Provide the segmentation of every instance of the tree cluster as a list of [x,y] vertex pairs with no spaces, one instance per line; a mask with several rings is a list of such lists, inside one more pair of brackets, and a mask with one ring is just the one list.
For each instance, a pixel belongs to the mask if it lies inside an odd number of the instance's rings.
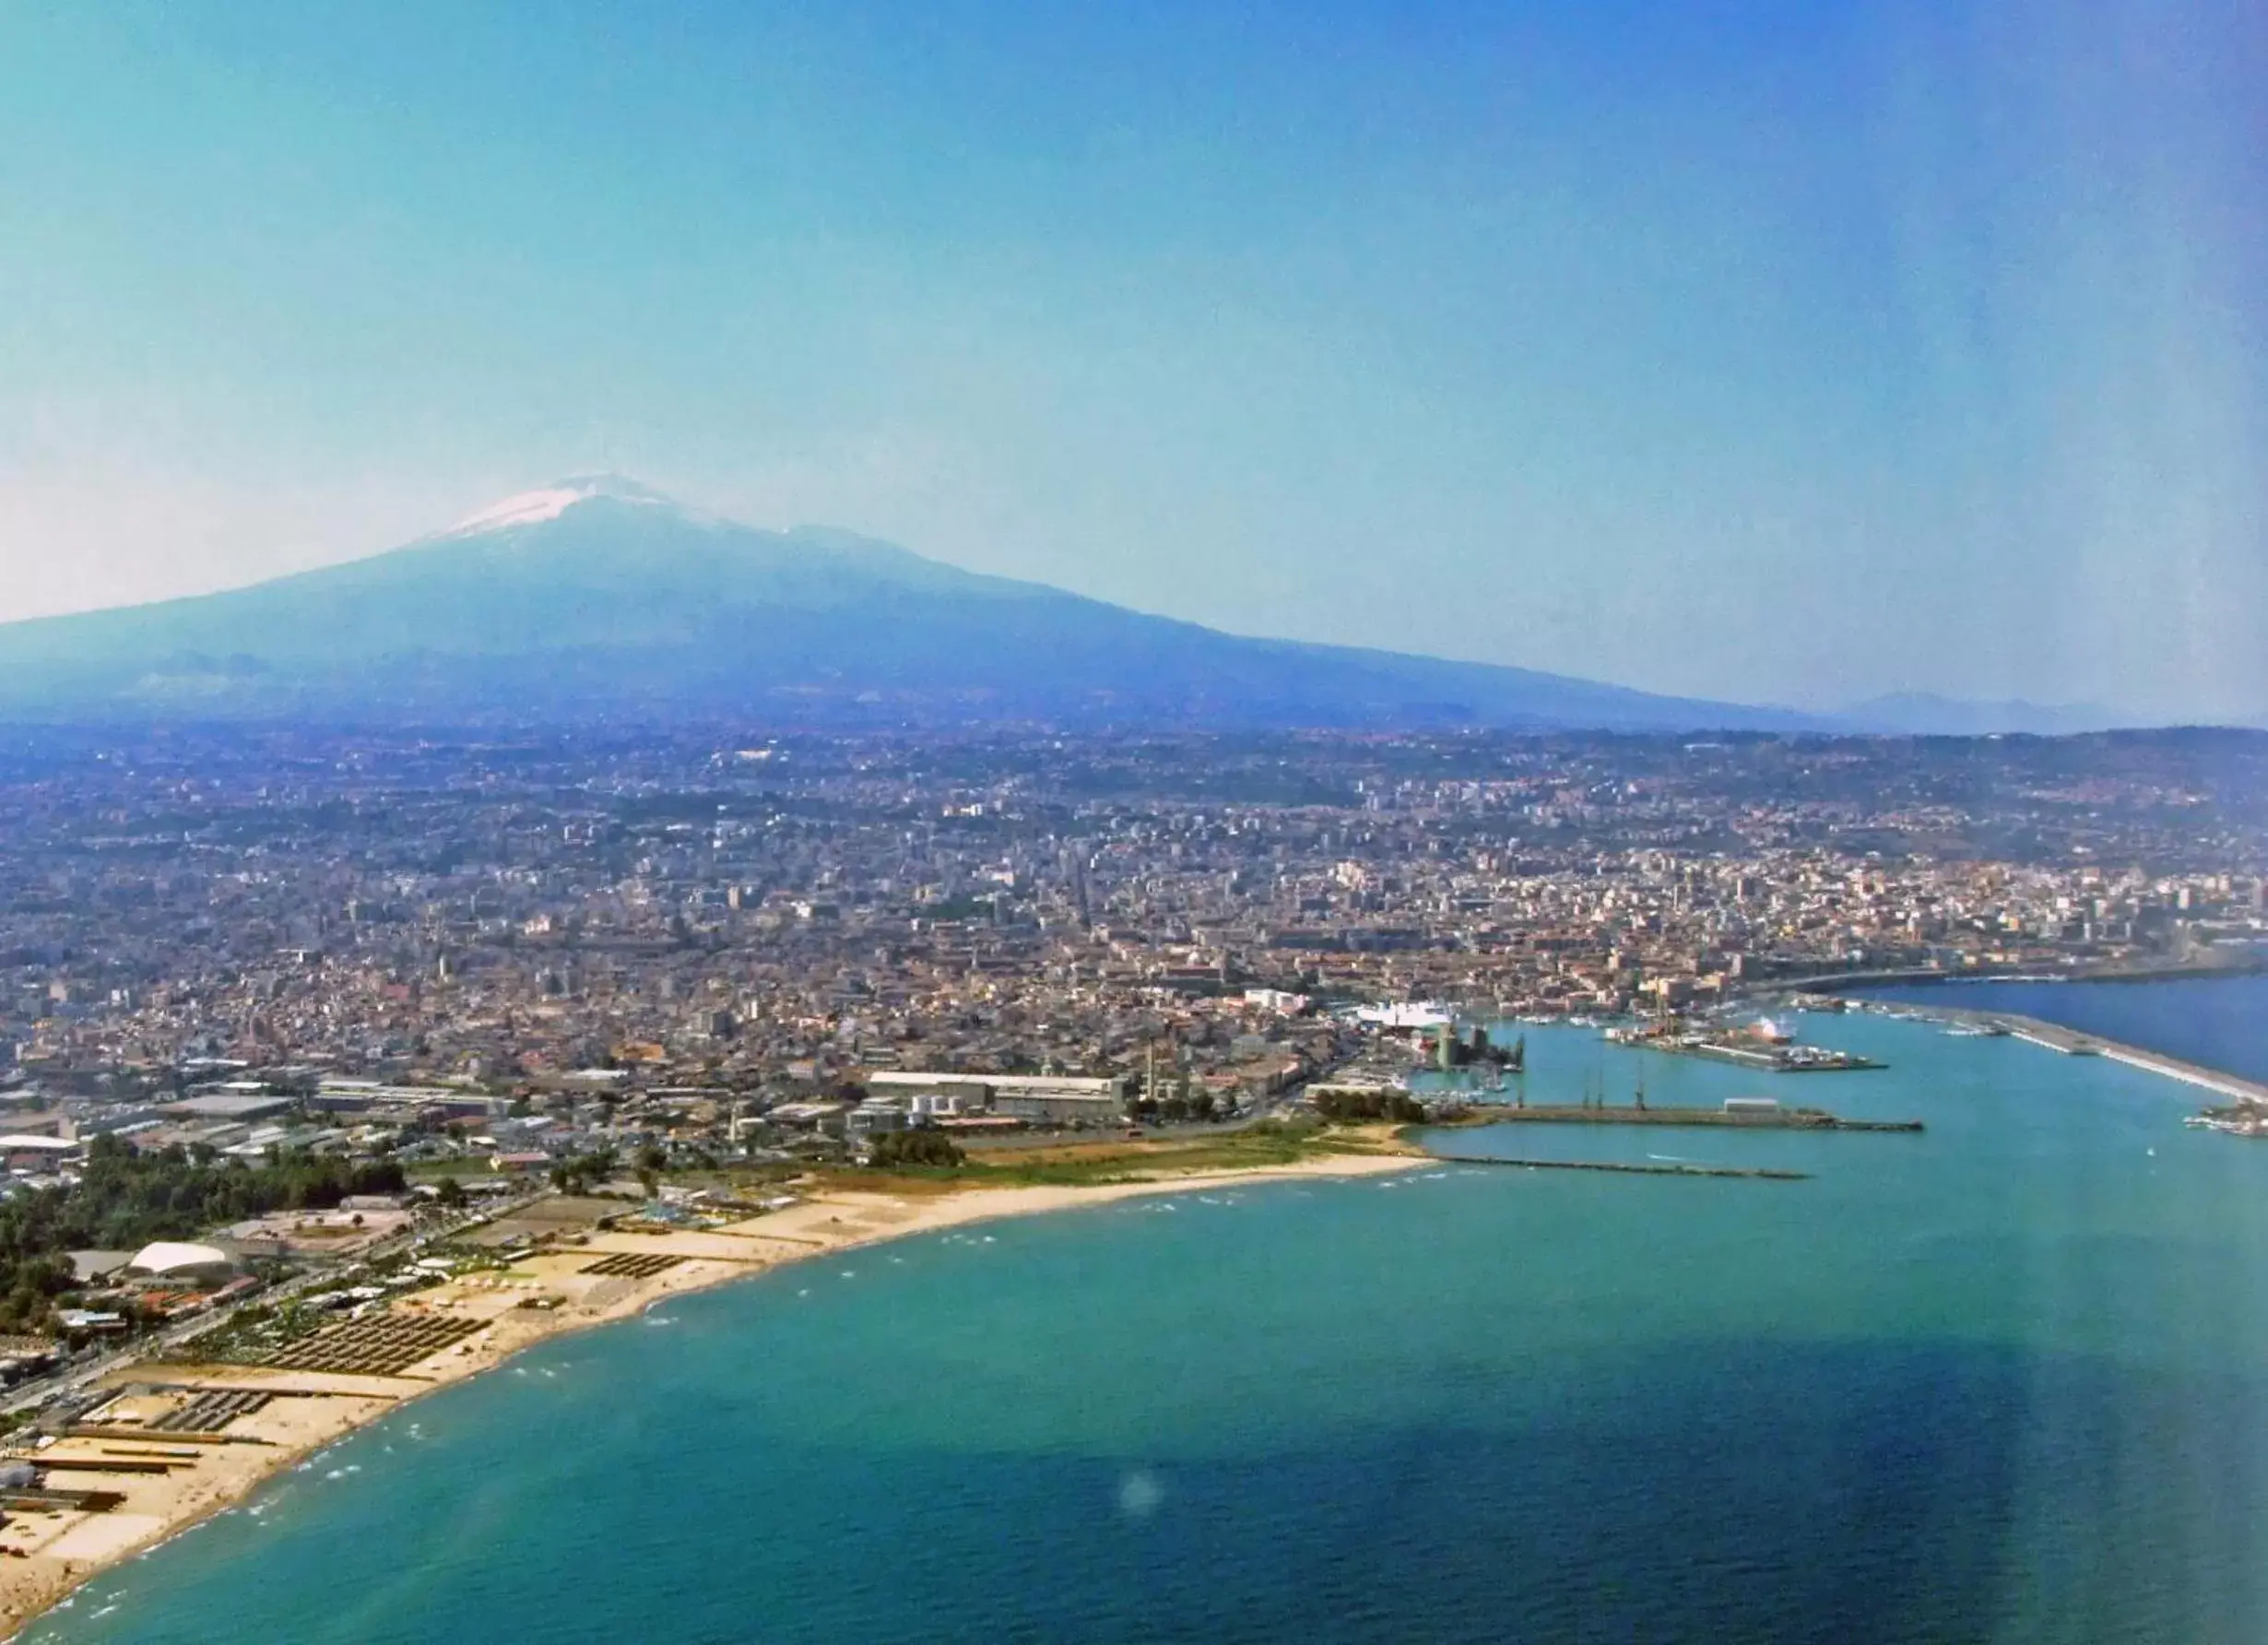
[[1175,1090],[1163,1098],[1139,1097],[1130,1105],[1131,1117],[1149,1122],[1210,1121],[1223,1115],[1226,1105],[1217,1104],[1212,1093],[1200,1090]]
[[143,1154],[112,1135],[90,1142],[84,1174],[75,1186],[34,1190],[0,1204],[0,1330],[42,1329],[55,1302],[75,1288],[67,1251],[84,1249],[134,1249],[153,1240],[189,1237],[213,1225],[283,1210],[335,1208],[347,1195],[394,1193],[405,1187],[401,1166],[393,1161],[354,1161],[301,1150],[276,1151],[256,1165],[220,1159],[211,1149],[172,1147]]
[[584,1193],[613,1178],[618,1166],[618,1157],[613,1150],[603,1148],[589,1154],[568,1156],[552,1166],[549,1174],[552,1185],[561,1192],[576,1194]]
[[1423,1105],[1406,1092],[1392,1089],[1353,1090],[1341,1088],[1316,1091],[1310,1098],[1318,1116],[1335,1123],[1377,1122],[1417,1123],[1426,1118]]
[[948,1136],[937,1130],[927,1129],[880,1133],[873,1139],[868,1163],[878,1167],[915,1166],[947,1167],[958,1167],[965,1162],[965,1153]]

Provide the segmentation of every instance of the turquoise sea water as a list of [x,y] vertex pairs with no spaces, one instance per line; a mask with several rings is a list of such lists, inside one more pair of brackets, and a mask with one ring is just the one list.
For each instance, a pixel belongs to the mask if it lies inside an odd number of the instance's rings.
[[1890,987],[1862,990],[1868,997],[2025,1014],[2268,1082],[2268,974],[2176,979],[2146,983],[1994,981]]
[[1887,1059],[1884,1073],[1778,1078],[1607,1047],[1577,1030],[1530,1030],[1534,1099],[1572,1097],[1592,1071],[1620,1102],[1640,1070],[1657,1106],[1761,1090],[1849,1113],[1926,1118],[1922,1137],[1509,1128],[1447,1136],[1458,1152],[1787,1164],[1817,1173],[1804,1183],[1670,1178],[1446,1166],[1400,1178],[1191,1193],[906,1240],[668,1303],[646,1320],[546,1344],[496,1374],[408,1407],[223,1517],[99,1580],[29,1634],[40,1641],[2256,1641],[2268,1637],[2268,1149],[2180,1128],[2194,1094],[2139,1070],[1874,1018],[1807,1019],[1806,1036]]

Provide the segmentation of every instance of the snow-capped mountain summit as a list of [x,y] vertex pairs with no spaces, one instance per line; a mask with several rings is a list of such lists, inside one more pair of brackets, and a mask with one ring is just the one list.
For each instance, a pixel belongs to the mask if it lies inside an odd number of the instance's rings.
[[443,538],[460,537],[554,520],[574,505],[601,497],[637,506],[665,508],[685,515],[692,513],[669,497],[619,475],[597,474],[562,479],[548,486],[503,498],[462,519],[436,536]]
[[1279,727],[1427,725],[1778,728],[1807,723],[1789,713],[1683,701],[1525,670],[1232,635],[1027,583],[978,574],[848,532],[814,527],[767,531],[699,513],[620,476],[580,476],[502,499],[438,534],[370,558],[200,598],[0,626],[0,716],[319,716],[376,721],[753,719],[811,726],[1031,722]]

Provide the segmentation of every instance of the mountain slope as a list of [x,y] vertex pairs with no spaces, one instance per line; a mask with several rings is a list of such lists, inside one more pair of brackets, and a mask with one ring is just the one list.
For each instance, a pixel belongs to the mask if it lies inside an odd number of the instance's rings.
[[1791,728],[1812,723],[1789,713],[1659,696],[1560,676],[1359,649],[1243,638],[1027,583],[971,574],[891,545],[829,529],[769,532],[697,515],[628,481],[586,477],[504,501],[455,527],[385,554],[209,596],[0,626],[0,712],[19,716],[149,714],[557,717],[759,715],[811,725],[985,719],[1270,726],[1455,724],[1618,728]]

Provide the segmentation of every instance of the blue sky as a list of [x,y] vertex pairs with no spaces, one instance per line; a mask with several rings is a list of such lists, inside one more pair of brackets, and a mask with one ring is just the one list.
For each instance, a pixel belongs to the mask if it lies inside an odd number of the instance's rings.
[[2268,24],[2238,0],[1495,5],[672,5],[19,4],[0,24],[0,617],[196,591],[380,550],[559,474],[613,468],[759,524],[841,524],[958,562],[1233,628],[1519,663],[1673,691],[1825,706],[1896,689],[2106,702],[2156,716],[2238,717],[2268,712]]

